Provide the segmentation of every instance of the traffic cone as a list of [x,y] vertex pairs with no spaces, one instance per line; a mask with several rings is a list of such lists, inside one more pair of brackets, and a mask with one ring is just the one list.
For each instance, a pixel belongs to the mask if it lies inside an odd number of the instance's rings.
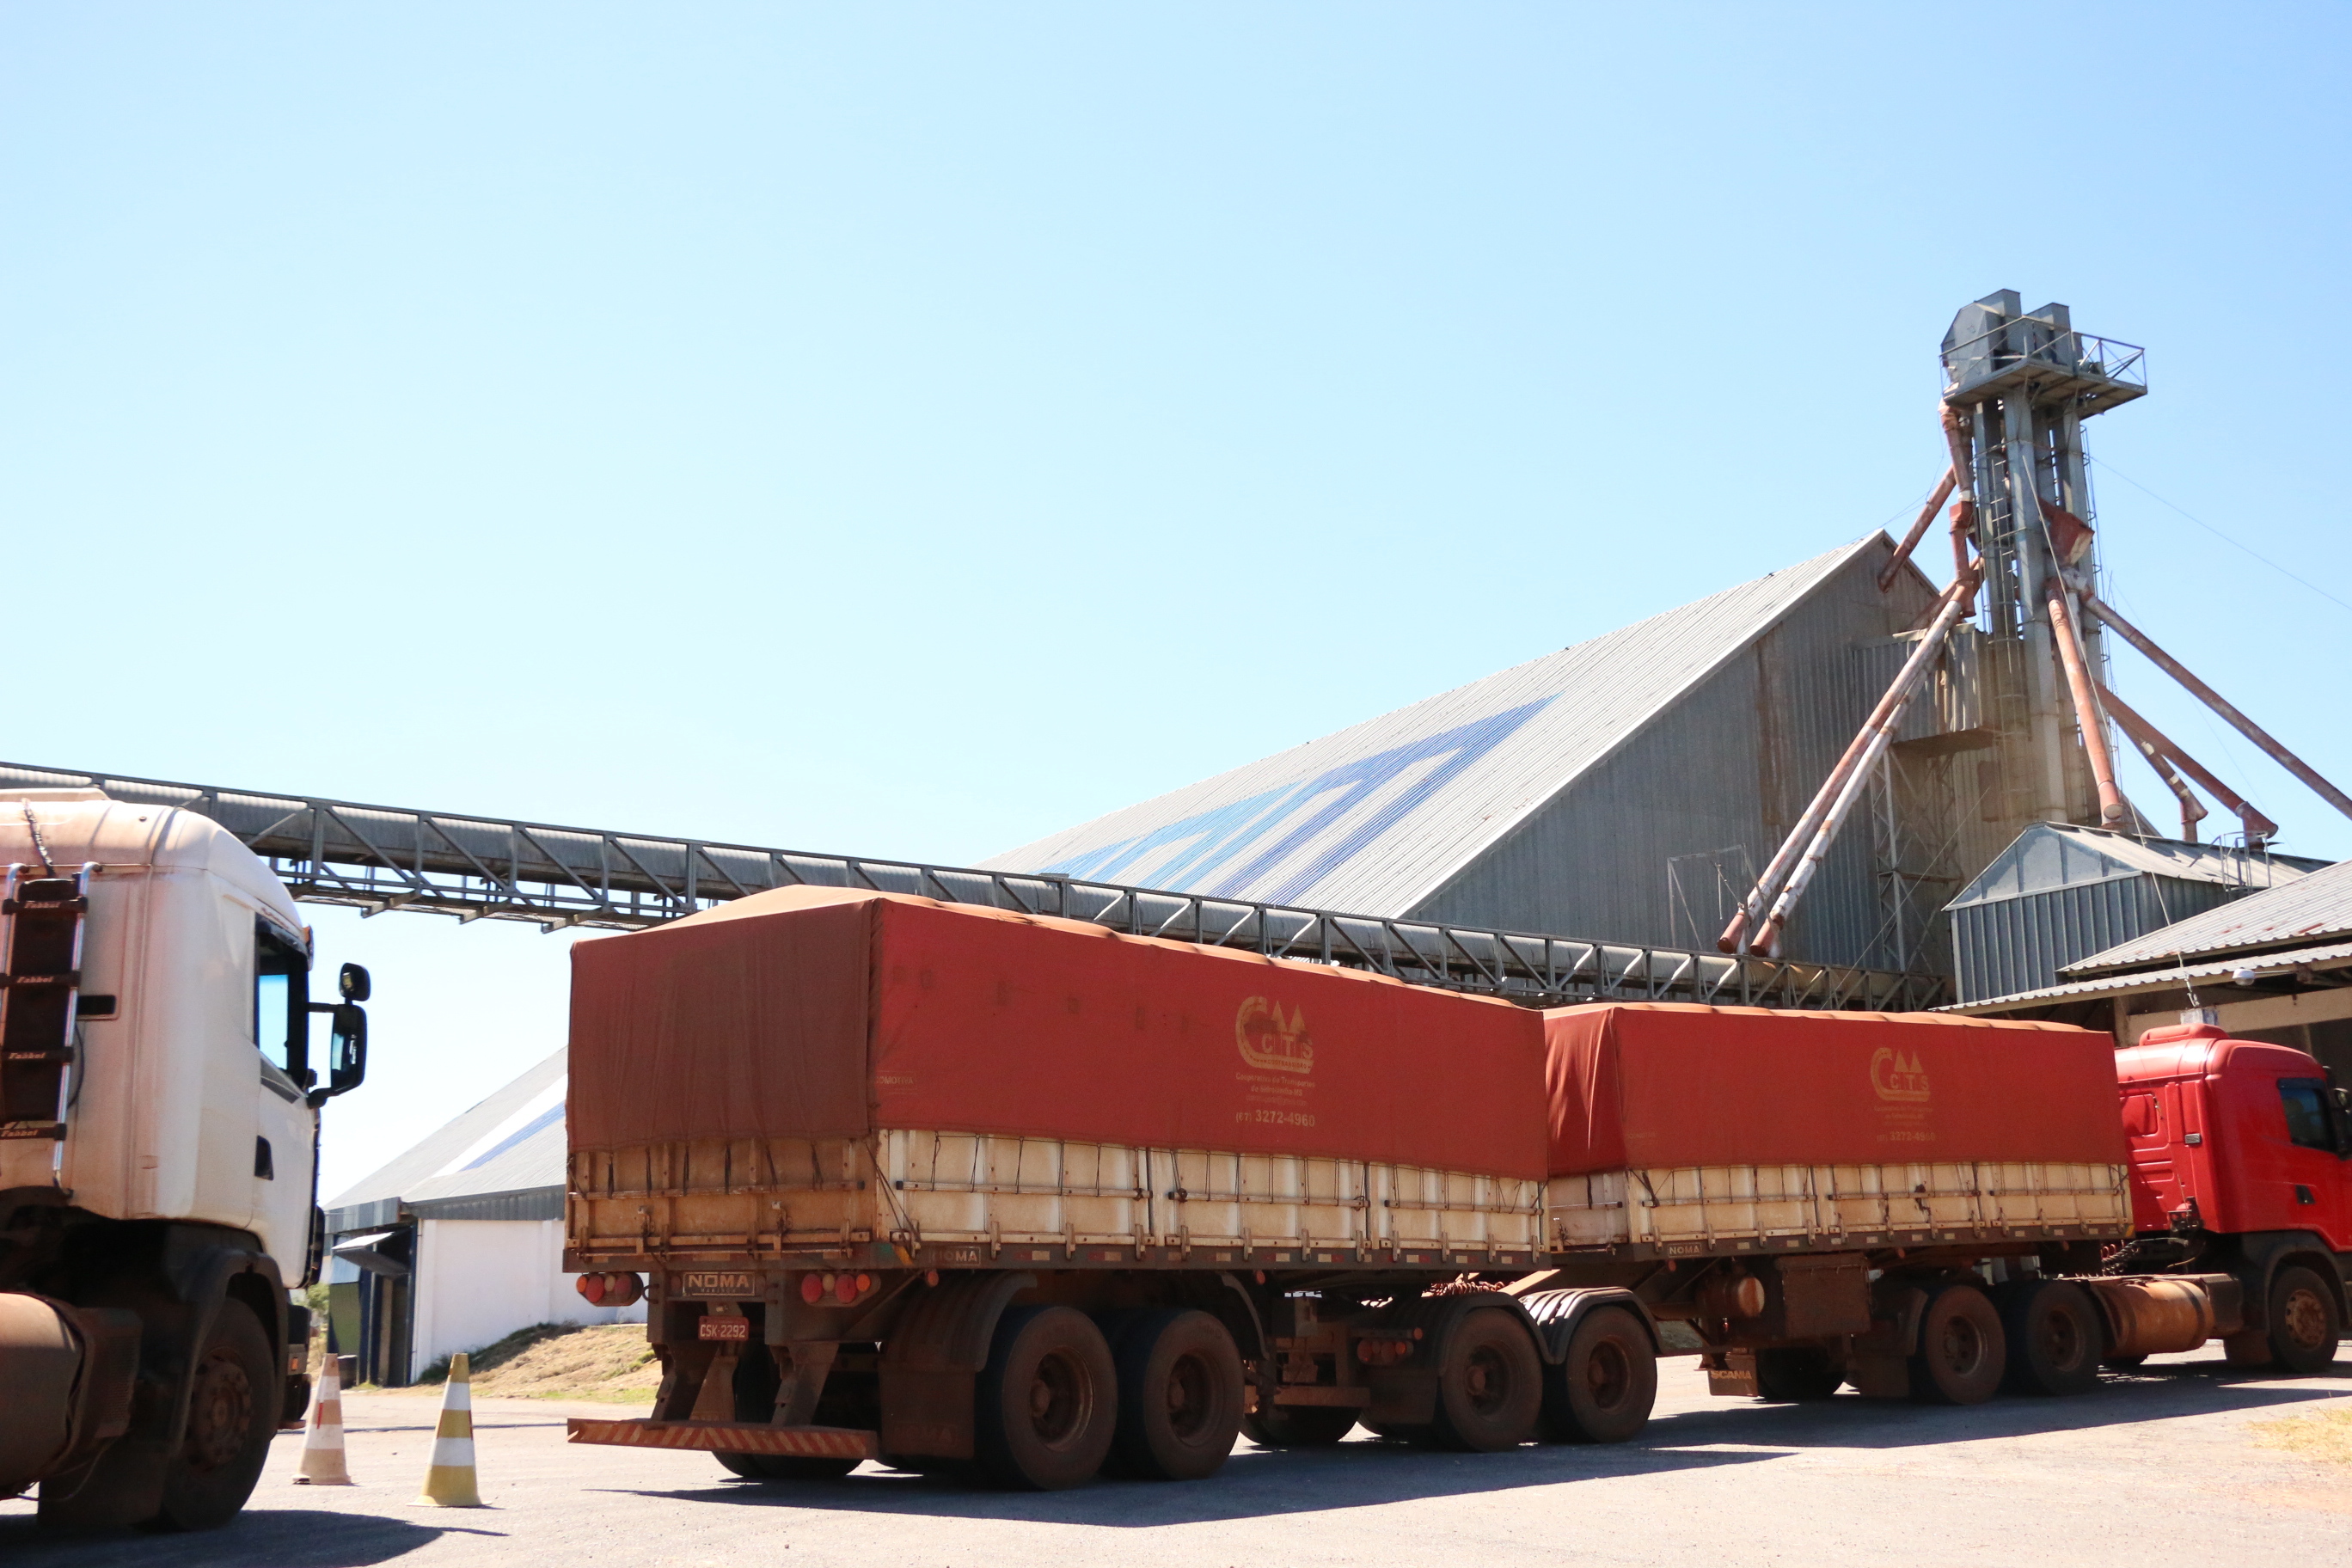
[[293,1479],[294,1484],[337,1486],[354,1485],[346,1469],[344,1438],[340,1401],[339,1357],[328,1355],[324,1361],[320,1383],[314,1394],[299,1474]]
[[428,1472],[416,1504],[449,1507],[480,1507],[472,1433],[468,1357],[463,1352],[454,1354],[440,1413]]

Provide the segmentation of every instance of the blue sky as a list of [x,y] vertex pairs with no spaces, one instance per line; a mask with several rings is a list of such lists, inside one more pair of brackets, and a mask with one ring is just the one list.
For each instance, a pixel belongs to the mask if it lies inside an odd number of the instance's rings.
[[[2347,425],[2347,13],[2339,7],[2007,7],[1951,17],[1917,8],[1174,7],[60,6],[5,4],[0,23],[0,530],[18,611],[6,759],[820,849],[971,860],[1901,522],[1939,469],[1935,344],[1958,305],[2002,286],[2149,350],[2151,396],[2091,425],[2105,558],[2121,606],[2329,775],[2352,784],[2352,744],[2326,671],[2352,652],[2352,593],[2334,453]],[[377,1082],[332,1112],[331,1193],[562,1041],[563,949],[533,931],[320,913],[322,954],[377,969]],[[2352,856],[2352,828],[2123,652],[2120,688],[2286,826],[2284,849]],[[2172,507],[2316,584],[2302,587]]]

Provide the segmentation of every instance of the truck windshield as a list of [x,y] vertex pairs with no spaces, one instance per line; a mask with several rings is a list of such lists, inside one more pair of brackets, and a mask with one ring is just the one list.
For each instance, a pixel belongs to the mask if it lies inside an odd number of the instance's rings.
[[2285,1114],[2290,1141],[2294,1145],[2336,1152],[2336,1143],[2326,1104],[2326,1086],[2321,1079],[2292,1079],[2279,1080],[2279,1089]]
[[265,921],[256,921],[256,978],[253,1016],[254,1039],[263,1057],[304,1087],[308,1087],[308,955]]

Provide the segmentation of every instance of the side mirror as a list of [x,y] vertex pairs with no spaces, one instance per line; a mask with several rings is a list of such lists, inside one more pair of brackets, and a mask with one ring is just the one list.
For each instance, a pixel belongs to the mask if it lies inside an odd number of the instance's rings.
[[372,988],[370,973],[364,966],[346,962],[341,967],[338,983],[340,994],[346,1003],[364,1003],[371,999]]
[[[339,1095],[360,1086],[365,1076],[367,1047],[367,1019],[364,1010],[355,1004],[348,1003],[333,1007],[328,1095]],[[364,971],[360,972],[364,993]],[[346,973],[358,966],[345,965]]]

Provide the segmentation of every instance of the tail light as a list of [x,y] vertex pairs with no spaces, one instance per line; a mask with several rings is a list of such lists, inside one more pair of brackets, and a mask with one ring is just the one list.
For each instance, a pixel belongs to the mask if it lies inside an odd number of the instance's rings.
[[634,1304],[644,1297],[645,1292],[643,1278],[633,1272],[624,1273],[587,1273],[577,1277],[575,1287],[581,1296],[593,1306],[625,1307]]

